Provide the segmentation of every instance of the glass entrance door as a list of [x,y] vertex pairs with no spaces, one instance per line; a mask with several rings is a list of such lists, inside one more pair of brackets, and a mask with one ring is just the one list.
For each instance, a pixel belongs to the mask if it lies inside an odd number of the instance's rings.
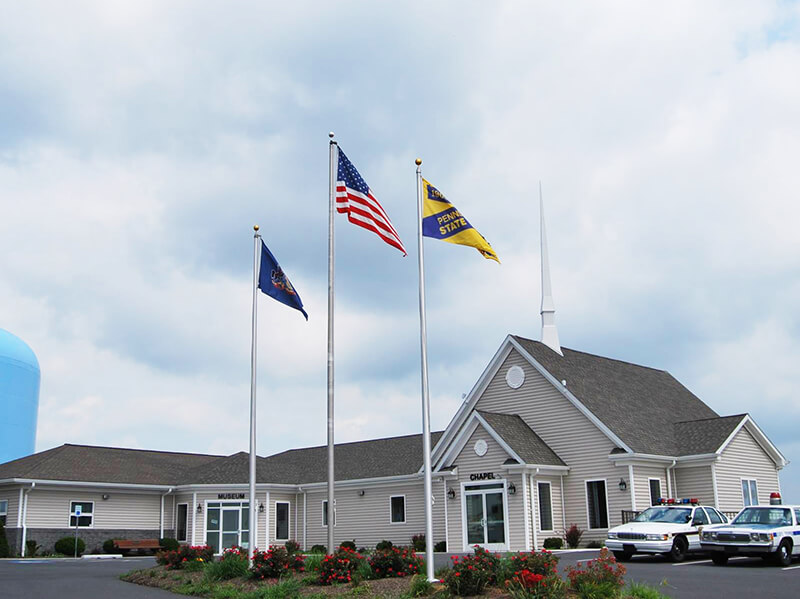
[[239,545],[240,519],[241,509],[237,506],[232,508],[222,507],[222,533],[221,537],[222,541],[221,548],[223,551],[234,546]]
[[490,550],[504,550],[506,545],[506,531],[504,497],[505,491],[503,483],[484,485],[469,485],[464,487],[465,499],[465,510],[464,521],[466,532],[466,541],[468,546],[480,545]]
[[249,502],[208,502],[206,506],[206,543],[213,548],[215,554],[219,554],[226,549],[235,545],[244,548],[248,548],[249,542]]

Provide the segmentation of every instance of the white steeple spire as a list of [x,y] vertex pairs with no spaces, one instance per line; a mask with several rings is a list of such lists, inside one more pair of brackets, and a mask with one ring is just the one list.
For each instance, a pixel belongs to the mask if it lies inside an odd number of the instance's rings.
[[542,327],[541,342],[549,347],[558,354],[563,356],[555,323],[555,308],[552,293],[549,268],[549,261],[544,214],[541,182],[539,183],[540,199],[540,221],[541,255],[542,299],[541,309]]

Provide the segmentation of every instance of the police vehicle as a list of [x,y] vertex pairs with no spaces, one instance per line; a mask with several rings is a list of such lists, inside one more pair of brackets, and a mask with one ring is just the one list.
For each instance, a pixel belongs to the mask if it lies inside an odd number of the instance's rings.
[[604,545],[611,550],[618,561],[628,561],[635,553],[663,554],[676,563],[682,561],[688,552],[701,550],[699,533],[704,527],[724,524],[728,522],[726,516],[711,506],[700,506],[697,499],[659,499],[657,504],[643,511],[630,522],[610,529]]
[[702,531],[701,538],[702,549],[711,553],[713,563],[717,565],[725,565],[731,556],[758,556],[779,566],[790,566],[793,555],[800,555],[800,506],[775,504],[771,498],[771,504],[745,507],[729,524],[709,530]]

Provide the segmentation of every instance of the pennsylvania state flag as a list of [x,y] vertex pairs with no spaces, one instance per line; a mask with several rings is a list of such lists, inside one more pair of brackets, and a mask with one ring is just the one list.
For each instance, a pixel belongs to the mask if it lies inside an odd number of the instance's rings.
[[286,275],[284,273],[275,258],[262,240],[262,248],[260,262],[258,282],[258,288],[264,293],[280,302],[301,312],[308,321],[308,316],[303,307],[302,301]]
[[496,254],[488,242],[444,196],[441,192],[423,178],[423,219],[422,224],[423,236],[429,237],[452,243],[470,246],[475,248],[486,258],[500,262]]

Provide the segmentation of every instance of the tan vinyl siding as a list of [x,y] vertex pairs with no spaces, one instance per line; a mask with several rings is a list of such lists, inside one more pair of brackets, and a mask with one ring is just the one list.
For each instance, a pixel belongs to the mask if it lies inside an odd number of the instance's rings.
[[714,497],[711,468],[710,464],[705,466],[677,468],[674,470],[676,485],[673,489],[673,495],[677,498],[695,498],[699,500],[701,504],[714,505]]
[[[556,537],[563,538],[565,534],[561,501],[561,490],[560,477],[546,476],[539,475],[533,479],[533,497],[532,516],[531,521],[536,527],[536,531],[537,541],[535,549],[540,550],[543,546],[544,540],[549,537]],[[538,482],[546,483],[550,483],[551,500],[552,522],[553,527],[550,531],[541,529],[538,487]]]
[[[295,529],[294,514],[296,509],[294,492],[272,491],[269,497],[269,544],[273,545],[277,544],[282,545],[288,540],[297,540],[298,535]],[[276,536],[276,514],[277,510],[276,503],[289,503],[289,524],[288,539],[277,540]],[[259,544],[264,537],[259,534]]]
[[726,511],[738,511],[744,507],[741,483],[741,479],[755,479],[757,483],[758,497],[759,503],[769,503],[769,493],[779,491],[778,471],[774,463],[756,441],[747,429],[743,427],[736,435],[725,449],[716,465],[716,474],[719,502],[719,509]]
[[35,489],[28,494],[27,526],[31,528],[69,528],[70,520],[70,506],[72,501],[94,501],[92,528],[101,529],[158,530],[160,522],[160,494],[135,494],[120,492],[108,492],[109,500],[102,500],[102,492],[88,492],[84,490],[45,490]]
[[668,491],[665,467],[654,467],[637,465],[633,466],[635,482],[636,508],[638,511],[642,511],[651,505],[650,490],[650,479],[658,479],[660,483],[661,497],[667,497]]
[[[570,468],[569,474],[564,477],[564,486],[567,515],[567,527],[574,523],[586,531],[581,539],[584,543],[605,538],[606,529],[589,530],[585,480],[605,479],[610,527],[621,524],[621,510],[631,508],[630,492],[620,492],[617,486],[620,477],[627,469],[617,468],[610,463],[608,455],[615,446],[606,435],[602,432],[517,352],[513,350],[477,402],[476,408],[485,411],[519,415],[559,456]],[[525,371],[525,381],[519,389],[512,389],[505,383],[505,375],[509,367],[518,365]]]
[[19,500],[20,494],[19,487],[5,487],[0,489],[0,500],[4,500],[8,501],[5,528],[15,528],[18,526],[19,508]]

